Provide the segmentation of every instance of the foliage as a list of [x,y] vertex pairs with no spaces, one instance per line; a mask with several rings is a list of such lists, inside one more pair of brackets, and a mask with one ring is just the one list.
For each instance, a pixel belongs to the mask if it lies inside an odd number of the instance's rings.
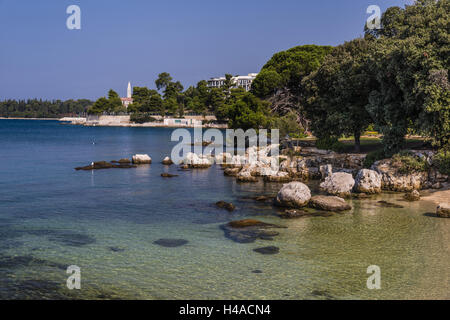
[[317,139],[316,143],[316,147],[319,149],[326,150],[331,150],[337,152],[339,152],[343,150],[344,146],[339,140],[337,137],[333,136],[328,136]]
[[434,156],[433,161],[433,163],[441,174],[450,175],[450,151],[447,151],[441,150]]
[[319,67],[324,57],[332,50],[332,46],[305,45],[296,47],[275,54],[265,65],[254,81],[257,86],[252,86],[252,91],[258,98],[266,98],[270,93],[274,93],[277,89],[286,88],[299,95],[301,87],[301,80],[306,76]]
[[157,121],[156,118],[152,117],[150,114],[146,113],[132,113],[130,117],[130,121],[136,123],[142,124],[143,123],[153,122]]
[[299,125],[298,120],[298,115],[292,111],[286,115],[282,117],[275,117],[272,121],[272,129],[279,129],[279,136],[282,138],[288,135],[293,138],[303,138],[307,136],[303,128]]
[[399,173],[406,174],[412,172],[424,172],[428,170],[428,164],[425,158],[420,158],[414,155],[407,151],[404,151],[396,154],[392,157],[393,161],[397,163]]
[[336,47],[325,59],[319,69],[304,79],[302,83],[305,89],[305,95],[304,110],[307,117],[311,122],[310,128],[315,135],[320,138],[331,136],[353,135],[355,139],[355,151],[360,152],[360,136],[371,123],[372,119],[366,109],[371,91],[376,88],[376,81],[369,71],[365,63],[371,50],[372,41],[359,38]]
[[367,154],[363,164],[364,168],[370,168],[375,162],[387,158],[383,149],[380,150],[376,150],[371,152]]
[[450,22],[450,0],[419,0],[415,4],[402,9],[397,7],[389,8],[382,16],[382,30],[368,32],[373,36],[377,37],[373,53],[368,63],[379,84],[378,88],[370,94],[368,110],[384,136],[385,153],[392,154],[403,148],[405,134],[412,131],[432,138],[435,145],[441,148],[450,142],[450,94],[448,76],[450,50],[448,34],[448,26]]
[[229,120],[229,127],[235,129],[242,129],[244,130],[253,129],[257,130],[261,128],[269,128],[271,120],[269,112],[268,103],[261,100],[250,93],[245,93],[235,102],[227,107],[226,112],[227,117]]
[[85,99],[63,101],[59,100],[47,101],[35,99],[31,99],[27,100],[10,100],[0,101],[0,117],[12,117],[35,118],[60,118],[66,116],[73,116],[86,112],[88,108],[92,103],[92,101]]

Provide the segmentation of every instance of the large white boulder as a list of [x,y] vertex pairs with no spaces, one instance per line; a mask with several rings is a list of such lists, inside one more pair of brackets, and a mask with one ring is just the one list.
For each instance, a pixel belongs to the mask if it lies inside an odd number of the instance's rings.
[[207,168],[211,166],[211,160],[206,156],[200,155],[194,154],[196,153],[189,152],[183,161],[183,164],[187,165],[193,168]]
[[339,172],[338,173],[334,173],[326,178],[325,181],[320,184],[320,188],[324,191],[331,195],[334,195],[342,197],[350,195],[355,184],[355,181],[350,173]]
[[146,154],[137,154],[132,157],[132,162],[135,164],[151,164],[152,162],[152,160],[150,156]]
[[382,180],[382,176],[377,172],[373,170],[365,169],[361,169],[358,173],[355,180],[355,191],[361,193],[374,194],[381,193]]
[[291,207],[298,208],[306,206],[311,198],[311,193],[309,188],[304,184],[300,182],[293,182],[286,184],[282,187],[277,196],[275,201],[277,205],[285,207]]

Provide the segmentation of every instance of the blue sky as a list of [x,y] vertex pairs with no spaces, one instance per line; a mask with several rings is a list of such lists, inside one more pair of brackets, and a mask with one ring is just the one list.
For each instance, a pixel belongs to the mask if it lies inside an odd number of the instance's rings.
[[[362,35],[363,26],[368,16],[365,11],[369,5],[378,4],[382,10],[395,5],[403,7],[407,0],[274,0],[270,1],[262,0],[159,0],[0,0],[0,100],[32,98],[55,99],[84,98],[95,99],[106,94],[111,87],[124,96],[128,80],[135,86],[154,87],[154,81],[159,73],[168,72],[185,86],[194,85],[200,80],[229,73],[242,74],[259,71],[266,61],[276,52],[304,44],[335,45]],[[68,30],[66,26],[66,8],[73,3],[81,7],[81,30]]]

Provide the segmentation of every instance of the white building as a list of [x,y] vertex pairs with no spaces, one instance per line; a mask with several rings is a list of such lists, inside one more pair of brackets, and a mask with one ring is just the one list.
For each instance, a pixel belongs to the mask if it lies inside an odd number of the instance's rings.
[[130,81],[128,84],[127,93],[127,97],[121,98],[122,104],[123,105],[124,105],[127,109],[129,105],[133,103],[132,94],[132,89]]
[[202,121],[193,119],[176,119],[172,118],[174,119],[164,119],[163,122],[165,126],[202,126]]
[[[240,76],[232,77],[232,83],[234,84],[233,88],[237,88],[239,87],[243,88],[247,91],[251,90],[251,85],[254,80],[258,74],[259,73],[251,73],[246,76]],[[212,78],[208,80],[208,87],[217,88],[219,88],[223,86],[226,79],[225,77],[220,77],[218,78]]]

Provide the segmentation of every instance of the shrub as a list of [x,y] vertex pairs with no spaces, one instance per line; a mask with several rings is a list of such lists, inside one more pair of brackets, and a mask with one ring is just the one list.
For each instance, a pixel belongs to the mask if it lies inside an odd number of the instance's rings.
[[130,121],[136,123],[140,124],[149,122],[153,122],[158,121],[153,117],[149,115],[151,114],[145,113],[133,113],[130,117]]
[[442,150],[436,154],[433,160],[434,165],[435,165],[439,172],[446,175],[450,175],[450,152]]
[[399,166],[398,171],[403,174],[406,174],[412,172],[423,172],[428,170],[428,164],[426,160],[418,157],[407,151],[404,151],[394,155],[392,158],[395,162],[398,162]]
[[386,158],[384,150],[378,150],[368,153],[364,161],[364,168],[370,168],[375,162]]
[[316,142],[316,147],[319,149],[327,150],[331,150],[336,152],[340,152],[344,149],[344,145],[340,142],[339,141],[337,137],[326,137],[322,138],[319,138]]

